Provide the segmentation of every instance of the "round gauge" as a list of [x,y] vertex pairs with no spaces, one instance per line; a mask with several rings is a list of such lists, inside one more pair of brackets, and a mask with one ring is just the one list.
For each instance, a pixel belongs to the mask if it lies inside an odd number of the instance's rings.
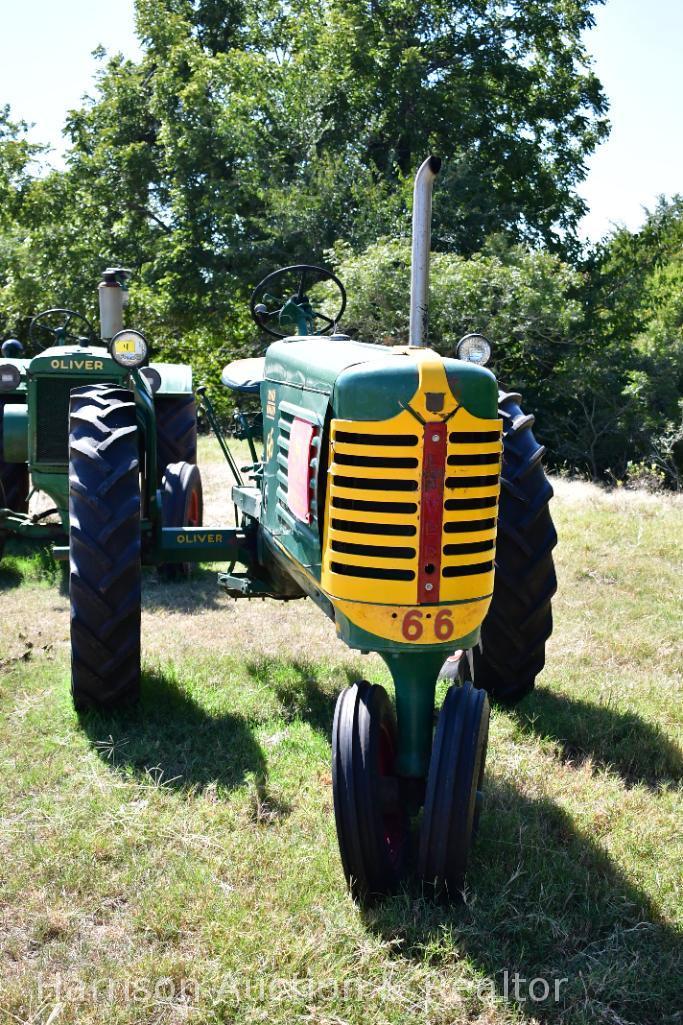
[[142,333],[131,329],[124,329],[113,336],[110,343],[110,352],[113,359],[121,366],[132,370],[142,365],[148,356],[148,344]]

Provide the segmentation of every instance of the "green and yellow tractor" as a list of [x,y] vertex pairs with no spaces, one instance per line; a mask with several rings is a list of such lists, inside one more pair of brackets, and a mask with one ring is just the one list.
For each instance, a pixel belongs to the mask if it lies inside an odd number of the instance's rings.
[[[452,359],[427,348],[427,307],[432,187],[440,162],[432,156],[419,168],[414,190],[410,333],[407,347],[357,343],[338,330],[346,299],[340,282],[324,269],[299,264],[270,274],[255,290],[251,310],[259,326],[276,338],[261,358],[237,361],[224,368],[223,381],[236,398],[238,427],[252,446],[253,462],[243,479],[219,431],[209,399],[203,398],[235,478],[230,497],[238,512],[237,526],[210,528],[166,522],[155,438],[154,391],[143,338],[119,328],[101,359],[97,382],[71,393],[69,423],[69,538],[73,696],[78,707],[109,707],[137,697],[140,677],[140,575],[142,562],[161,564],[214,560],[232,563],[220,581],[233,598],[311,599],[334,624],[337,634],[354,650],[380,653],[394,682],[395,704],[382,686],[359,682],[341,692],[334,716],[332,747],[334,809],[344,873],[355,896],[366,901],[395,890],[415,860],[419,877],[439,894],[454,897],[463,886],[469,848],[479,817],[487,742],[490,696],[511,701],[529,691],[544,664],[555,582],[552,553],[556,538],[548,506],[552,491],[541,466],[542,453],[516,393],[502,393],[486,366],[491,347],[483,335],[466,335]],[[435,687],[440,674],[453,679],[435,722]],[[29,391],[38,371],[22,367]],[[35,481],[35,450],[29,447],[28,464]],[[47,353],[47,362],[81,358]],[[4,458],[20,452],[14,439]],[[5,437],[14,411],[5,410]],[[67,427],[61,425],[63,459]]]

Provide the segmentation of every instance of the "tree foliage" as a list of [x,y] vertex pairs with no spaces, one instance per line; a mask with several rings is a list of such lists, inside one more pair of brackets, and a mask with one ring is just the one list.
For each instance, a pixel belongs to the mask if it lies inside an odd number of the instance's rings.
[[452,351],[460,335],[473,328],[492,335],[503,385],[524,388],[557,462],[619,477],[632,464],[654,457],[671,477],[680,430],[683,212],[680,200],[659,206],[640,233],[617,232],[586,261],[581,261],[574,230],[585,205],[575,192],[589,155],[607,131],[605,99],[583,43],[596,0],[243,0],[137,0],[137,25],[144,52],[137,63],[102,52],[92,96],[68,114],[66,167],[37,174],[38,149],[27,143],[24,127],[0,110],[0,328],[23,335],[30,315],[50,305],[70,305],[96,316],[96,283],[104,266],[117,263],[135,270],[130,317],[150,335],[156,355],[193,362],[198,376],[215,380],[227,359],[263,347],[245,313],[249,288],[278,264],[330,260],[338,266],[350,292],[349,328],[367,339],[403,340],[407,323],[409,213],[413,171],[430,150],[443,157],[443,168],[434,203],[432,338],[442,351]]
[[93,96],[69,115],[67,169],[38,182],[28,212],[32,239],[17,268],[35,299],[60,286],[82,301],[96,267],[114,261],[135,267],[163,298],[164,316],[180,329],[230,321],[233,297],[275,264],[316,259],[339,238],[358,249],[386,234],[404,234],[412,173],[432,148],[444,158],[444,173],[435,205],[436,245],[447,252],[475,253],[492,231],[557,247],[571,246],[573,229],[584,207],[574,189],[585,173],[585,160],[606,131],[604,95],[590,67],[581,33],[593,23],[593,0],[447,0],[137,0],[137,26],[145,50],[139,62],[103,58]]

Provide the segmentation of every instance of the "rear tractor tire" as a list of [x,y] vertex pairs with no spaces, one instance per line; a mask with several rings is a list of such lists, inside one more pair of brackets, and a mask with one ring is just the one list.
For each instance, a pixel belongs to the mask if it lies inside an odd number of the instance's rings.
[[136,701],[140,692],[141,549],[138,433],[133,393],[117,386],[101,384],[74,389],[71,393],[69,447],[69,520],[72,696],[76,709],[109,708]]
[[552,601],[557,585],[552,552],[558,539],[548,506],[553,492],[542,465],[545,449],[536,440],[533,433],[534,417],[523,412],[520,406],[521,396],[515,393],[500,393],[499,398],[499,414],[503,420],[503,451],[500,502],[496,548],[494,592],[490,608],[481,630],[481,647],[473,650],[475,683],[500,702],[515,702],[532,690],[545,662],[545,644],[552,632]]
[[[203,523],[203,495],[201,475],[198,466],[185,462],[167,465],[162,484],[162,523],[164,527],[200,527]],[[193,563],[168,563],[159,566],[159,575],[167,581],[178,580],[189,577]]]
[[159,484],[162,485],[165,472],[169,465],[182,462],[197,464],[197,418],[195,398],[193,394],[176,396],[159,395],[155,400],[157,440],[157,475]]

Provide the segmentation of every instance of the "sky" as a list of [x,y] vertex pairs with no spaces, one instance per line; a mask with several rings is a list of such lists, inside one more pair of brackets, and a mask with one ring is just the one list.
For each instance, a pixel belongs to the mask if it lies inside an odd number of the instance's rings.
[[[643,207],[652,208],[659,194],[683,193],[683,60],[680,53],[683,40],[683,0],[611,0],[595,9],[598,26],[586,34],[586,42],[610,102],[611,136],[590,159],[587,178],[579,190],[591,209],[580,226],[583,237],[597,242],[613,225],[624,224],[633,231],[643,222]],[[9,103],[14,117],[34,124],[33,137],[54,147],[53,163],[58,161],[65,142],[61,135],[66,110],[78,106],[81,96],[90,89],[97,64],[90,53],[100,43],[111,53],[119,51],[134,59],[141,53],[134,32],[133,0],[0,0],[0,104]]]

